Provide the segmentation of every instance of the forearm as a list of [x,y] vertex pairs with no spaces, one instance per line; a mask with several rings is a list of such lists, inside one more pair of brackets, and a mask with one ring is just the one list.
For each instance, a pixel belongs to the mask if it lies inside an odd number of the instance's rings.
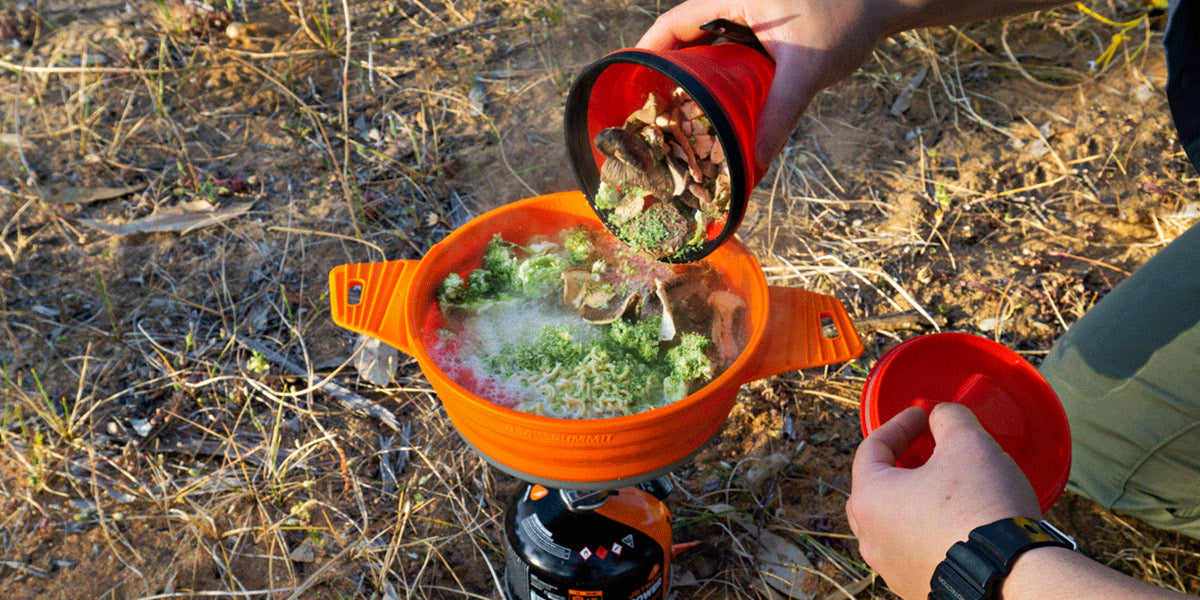
[[930,26],[949,25],[979,21],[1047,9],[1066,4],[1066,0],[878,0],[881,10],[880,14],[887,15],[884,19],[884,30],[888,36],[907,30]]
[[1127,600],[1133,598],[1141,600],[1180,600],[1193,597],[1157,587],[1130,577],[1102,565],[1077,552],[1055,547],[1043,547],[1026,552],[1019,557],[1002,585],[1001,596],[1002,600],[1064,600],[1070,598],[1086,598],[1090,600]]

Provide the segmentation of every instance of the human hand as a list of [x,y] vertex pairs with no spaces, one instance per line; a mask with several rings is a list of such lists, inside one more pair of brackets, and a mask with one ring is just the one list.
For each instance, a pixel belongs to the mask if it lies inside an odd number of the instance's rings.
[[866,58],[875,45],[888,33],[884,27],[887,17],[884,7],[893,4],[871,0],[776,0],[752,2],[739,2],[731,0],[688,0],[661,15],[636,45],[641,48],[656,51],[669,50],[696,40],[705,34],[698,26],[712,19],[725,18],[750,26],[776,64],[775,75],[759,117],[755,156],[759,164],[765,168],[780,151],[816,93],[851,74]]
[[[881,575],[893,592],[908,600],[925,599],[930,592],[929,583],[934,570],[955,542],[965,541],[973,528],[1004,518],[1019,516],[1036,519],[1041,516],[1035,491],[1017,465],[982,428],[974,414],[961,404],[943,403],[935,406],[928,418],[922,409],[913,407],[899,413],[869,435],[858,448],[853,464],[852,493],[845,506],[851,528],[858,539],[863,559]],[[928,423],[937,445],[927,463],[913,470],[895,467],[896,460],[922,433]]]

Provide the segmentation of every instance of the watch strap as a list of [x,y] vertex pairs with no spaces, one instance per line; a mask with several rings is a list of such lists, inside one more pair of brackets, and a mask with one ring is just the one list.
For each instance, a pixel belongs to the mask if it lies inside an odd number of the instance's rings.
[[1000,584],[1010,571],[1017,558],[1024,552],[1038,547],[1053,546],[1077,550],[1075,541],[1047,522],[1018,517],[999,520],[979,527],[971,531],[966,542],[957,542],[948,550],[946,559],[937,566],[930,583],[930,600],[987,600],[997,597]]

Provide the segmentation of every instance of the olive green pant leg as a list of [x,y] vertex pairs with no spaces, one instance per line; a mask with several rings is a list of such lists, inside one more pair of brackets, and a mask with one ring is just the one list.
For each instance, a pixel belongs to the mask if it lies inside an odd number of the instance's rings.
[[1040,369],[1061,398],[1072,430],[1072,466],[1068,488],[1109,509],[1132,516],[1153,526],[1200,538],[1200,224],[1172,242],[1098,303],[1063,335],[1045,359]]

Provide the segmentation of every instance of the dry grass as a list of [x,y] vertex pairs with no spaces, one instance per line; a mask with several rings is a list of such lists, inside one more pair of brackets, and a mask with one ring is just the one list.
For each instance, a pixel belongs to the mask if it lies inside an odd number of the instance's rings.
[[[431,244],[481,210],[515,198],[575,186],[562,167],[560,104],[573,72],[604,52],[632,43],[661,6],[651,3],[520,0],[365,2],[294,0],[254,3],[136,2],[132,13],[98,2],[64,0],[20,16],[19,44],[0,59],[0,315],[0,590],[9,597],[180,598],[498,598],[503,569],[500,515],[519,483],[489,467],[460,441],[414,362],[401,355],[394,379],[380,386],[356,378],[352,338],[329,322],[326,274],[336,264],[420,257]],[[1108,49],[1111,26],[1065,9],[991,24],[906,34],[882,45],[854,78],[820,96],[756,195],[742,232],[772,282],[837,294],[859,320],[905,313],[865,333],[868,351],[860,362],[748,384],[724,433],[675,476],[676,539],[702,543],[679,558],[678,598],[780,598],[759,558],[764,539],[802,553],[821,592],[891,597],[860,562],[842,512],[857,432],[857,392],[874,357],[907,334],[944,329],[983,332],[1037,359],[1063,330],[1124,276],[1193,221],[1197,184],[1173,139],[1160,92],[1159,21],[1129,29],[1134,36],[1099,73],[1088,66]],[[1155,531],[1071,496],[1056,510],[1099,560],[1143,579],[1194,593],[1199,592],[1197,543]],[[1091,8],[1122,22],[1140,14],[1134,6],[1112,1]],[[114,236],[88,222],[136,229]]]

